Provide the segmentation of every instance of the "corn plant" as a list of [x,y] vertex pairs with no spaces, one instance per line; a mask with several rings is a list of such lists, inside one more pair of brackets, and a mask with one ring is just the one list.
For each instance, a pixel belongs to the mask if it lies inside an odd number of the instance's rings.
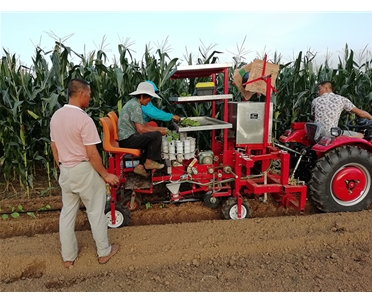
[[21,66],[17,67],[15,57],[7,53],[2,59],[1,68],[2,77],[1,86],[2,102],[0,111],[3,118],[1,122],[2,129],[0,137],[0,141],[4,148],[4,152],[1,161],[4,172],[6,187],[8,187],[11,181],[17,178],[21,186],[25,186],[29,195],[29,186],[32,185],[32,176],[30,173],[30,166],[28,163],[28,156],[30,149],[26,141],[29,131],[33,126],[29,122],[27,110],[31,109],[33,104],[27,100],[27,91],[31,79],[29,74]]
[[[90,83],[92,93],[91,102],[87,112],[93,119],[102,136],[102,129],[98,119],[111,111],[120,112],[124,103],[132,97],[128,94],[135,90],[138,84],[147,79],[153,81],[159,87],[161,99],[153,101],[158,108],[184,117],[207,116],[211,115],[211,102],[176,104],[169,101],[171,97],[194,94],[196,82],[212,81],[208,78],[184,79],[170,80],[170,76],[175,67],[181,64],[178,58],[170,58],[168,40],[154,50],[147,44],[140,62],[132,57],[131,43],[128,39],[118,45],[118,56],[109,66],[103,42],[98,50],[81,56],[65,44],[65,39],[58,39],[50,51],[45,51],[37,47],[30,68],[17,63],[16,56],[5,51],[0,63],[0,150],[0,161],[1,177],[7,191],[15,181],[22,185],[28,194],[33,185],[33,180],[41,173],[47,175],[50,189],[52,178],[57,179],[58,171],[53,159],[50,147],[50,120],[54,112],[68,102],[67,85],[72,78],[83,78]],[[372,53],[366,49],[358,56],[346,45],[334,68],[328,59],[319,65],[315,63],[317,54],[312,51],[301,52],[290,62],[282,62],[282,55],[275,53],[272,61],[280,66],[276,84],[277,93],[275,97],[273,137],[277,139],[292,121],[310,121],[311,102],[316,96],[318,83],[326,79],[335,83],[335,92],[349,98],[356,106],[371,112],[372,90]],[[218,56],[221,52],[215,50],[216,43],[206,47],[203,43],[199,50],[199,55],[195,60],[191,53],[187,53],[183,64],[212,64],[220,62]],[[233,66],[229,69],[228,93],[233,95],[233,100],[238,102],[242,99],[238,90],[233,84],[233,71],[247,64],[245,60],[244,40],[233,60]],[[221,74],[216,76],[216,90],[218,94],[223,93],[224,80]],[[200,135],[201,146],[207,148],[211,140],[209,131]],[[351,117],[344,113],[341,117],[340,125],[344,126]],[[222,103],[216,103],[218,118],[223,115]],[[107,156],[99,144],[99,149],[107,166]],[[263,101],[265,96],[256,96],[250,101]],[[74,54],[78,62],[71,59]]]

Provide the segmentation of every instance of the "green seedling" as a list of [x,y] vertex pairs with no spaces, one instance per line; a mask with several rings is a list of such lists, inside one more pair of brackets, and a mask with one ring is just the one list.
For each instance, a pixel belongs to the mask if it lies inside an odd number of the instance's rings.
[[200,122],[194,120],[189,118],[184,118],[184,120],[183,118],[179,124],[183,127],[187,127],[200,126]]
[[12,218],[17,218],[21,215],[17,212],[12,212],[11,215]]
[[173,132],[169,130],[167,130],[167,133],[166,138],[168,142],[171,142],[173,140],[179,140],[179,136],[178,134]]
[[183,92],[179,95],[182,97],[186,97],[191,96],[191,94],[184,92]]
[[51,206],[50,205],[46,205],[41,207],[37,210],[40,211],[46,211],[51,209]]
[[18,205],[17,207],[12,207],[12,212],[17,212],[15,211],[24,212],[22,205]]
[[33,218],[36,218],[35,214],[32,212],[27,212],[27,215]]
[[24,212],[22,205],[18,205],[17,207],[13,207],[9,206],[11,209],[11,214],[10,214],[12,218],[18,218],[20,216],[20,212]]
[[145,205],[146,209],[148,209],[152,208],[152,206],[150,202],[147,202]]

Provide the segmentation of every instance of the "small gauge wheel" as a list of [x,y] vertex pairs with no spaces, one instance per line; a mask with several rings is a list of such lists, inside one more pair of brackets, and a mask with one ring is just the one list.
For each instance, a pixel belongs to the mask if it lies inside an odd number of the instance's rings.
[[234,220],[239,219],[250,218],[251,216],[251,211],[249,203],[245,201],[242,202],[241,209],[241,216],[242,217],[238,218],[238,207],[237,200],[234,198],[230,198],[224,202],[222,206],[222,214],[225,219],[232,219]]
[[212,209],[218,208],[220,206],[221,202],[221,198],[217,197],[213,197],[211,192],[207,192],[209,193],[206,193],[203,200],[203,204],[208,207]]
[[141,195],[136,193],[134,199],[134,200],[131,204],[132,195],[131,197],[132,193],[130,192],[129,192],[124,195],[123,199],[119,200],[121,201],[119,202],[131,211],[135,211],[139,209],[140,209],[142,203],[142,199]]
[[118,204],[115,205],[115,224],[112,223],[112,216],[111,207],[110,203],[107,203],[105,210],[105,214],[107,219],[108,219],[108,227],[111,228],[120,228],[129,225],[131,216],[130,210]]

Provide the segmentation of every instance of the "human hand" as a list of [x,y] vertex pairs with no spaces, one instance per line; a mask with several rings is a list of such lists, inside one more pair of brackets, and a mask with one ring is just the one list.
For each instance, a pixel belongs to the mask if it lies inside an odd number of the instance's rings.
[[108,173],[110,174],[107,174],[107,176],[105,176],[104,180],[111,185],[118,185],[119,183],[119,179],[116,175],[112,174]]
[[168,129],[164,127],[160,127],[159,130],[160,132],[164,137],[167,133]]
[[177,115],[173,115],[172,119],[177,122],[178,122],[182,119]]

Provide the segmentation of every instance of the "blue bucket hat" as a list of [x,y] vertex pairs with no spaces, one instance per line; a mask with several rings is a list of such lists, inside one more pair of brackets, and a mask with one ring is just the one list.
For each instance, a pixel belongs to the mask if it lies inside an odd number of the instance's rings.
[[155,83],[149,80],[144,81],[147,82],[151,84],[153,86],[155,93],[159,93],[159,90]]

